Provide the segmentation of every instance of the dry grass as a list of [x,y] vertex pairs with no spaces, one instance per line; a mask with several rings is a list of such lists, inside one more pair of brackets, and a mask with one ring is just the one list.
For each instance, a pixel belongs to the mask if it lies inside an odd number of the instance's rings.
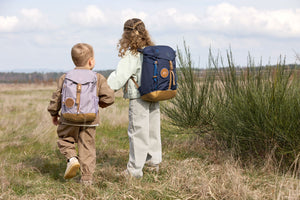
[[282,199],[293,200],[300,199],[300,181],[293,172],[282,174],[266,159],[267,167],[256,167],[251,164],[245,167],[231,157],[229,153],[222,151],[212,138],[170,133],[176,131],[163,123],[163,161],[158,174],[145,169],[144,177],[139,180],[128,180],[118,174],[125,169],[128,156],[127,124],[128,120],[128,101],[121,99],[121,93],[117,94],[116,103],[109,108],[101,110],[101,126],[97,128],[97,166],[95,174],[95,184],[90,187],[84,187],[78,183],[79,176],[67,182],[62,178],[66,164],[64,159],[57,150],[56,143],[56,128],[51,124],[50,117],[46,110],[51,93],[56,86],[30,85],[1,85],[0,98],[0,199],[219,199],[237,200],[244,199]]
[[128,124],[128,109],[125,108],[128,108],[129,101],[122,98],[123,94],[121,90],[119,90],[115,95],[115,103],[112,105],[104,109],[102,109],[100,110],[101,118],[101,124],[107,124],[110,126],[123,126]]

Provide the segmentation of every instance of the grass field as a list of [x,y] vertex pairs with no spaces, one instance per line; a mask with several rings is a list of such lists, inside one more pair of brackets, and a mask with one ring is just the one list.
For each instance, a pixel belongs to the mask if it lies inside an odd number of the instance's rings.
[[250,164],[244,164],[232,159],[230,152],[222,151],[217,142],[210,135],[198,136],[191,134],[183,134],[168,124],[162,115],[163,160],[158,174],[145,169],[143,178],[138,180],[128,180],[118,174],[126,168],[129,149],[127,134],[128,112],[128,101],[122,98],[121,94],[117,94],[115,104],[105,109],[100,109],[101,124],[97,129],[96,143],[97,149],[97,165],[95,175],[95,185],[88,187],[83,186],[79,183],[80,175],[71,180],[65,181],[63,177],[66,165],[65,159],[59,152],[56,145],[56,127],[52,125],[50,116],[46,110],[51,94],[55,89],[55,85],[7,85],[1,84],[0,90],[0,199],[120,199],[226,199],[230,200],[249,199],[282,199],[293,200],[300,199],[300,180],[292,171],[282,174],[270,160],[266,159],[265,166],[258,167]]

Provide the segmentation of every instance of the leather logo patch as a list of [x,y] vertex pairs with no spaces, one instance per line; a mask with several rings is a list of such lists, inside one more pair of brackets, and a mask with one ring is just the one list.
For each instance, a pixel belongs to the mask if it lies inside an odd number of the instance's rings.
[[169,72],[167,68],[163,68],[160,73],[161,77],[164,78],[168,77]]
[[66,107],[68,108],[72,108],[74,106],[75,102],[72,98],[67,98],[65,102]]

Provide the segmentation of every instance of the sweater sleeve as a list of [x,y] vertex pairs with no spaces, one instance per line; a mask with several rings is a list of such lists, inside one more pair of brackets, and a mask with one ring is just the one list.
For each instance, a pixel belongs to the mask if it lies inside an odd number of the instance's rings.
[[65,74],[59,78],[59,79],[57,83],[57,88],[55,92],[53,92],[52,97],[50,100],[50,102],[47,109],[51,116],[57,116],[61,107],[61,94],[63,83],[65,78]]
[[97,83],[99,84],[98,86],[99,106],[102,108],[104,108],[108,106],[113,104],[114,102],[115,97],[114,96],[114,90],[111,89],[107,83],[107,82],[104,76],[98,73],[97,75],[98,77],[99,82]]
[[129,53],[128,53],[120,60],[118,64],[117,69],[110,74],[107,80],[108,84],[112,90],[118,90],[124,86],[131,76],[132,75],[136,72],[136,63],[133,63],[137,60],[135,59],[133,59],[133,55],[132,55]]

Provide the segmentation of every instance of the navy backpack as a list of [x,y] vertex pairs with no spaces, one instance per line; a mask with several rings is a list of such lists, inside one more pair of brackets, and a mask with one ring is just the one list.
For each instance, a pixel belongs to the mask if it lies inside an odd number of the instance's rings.
[[143,49],[139,50],[143,55],[143,59],[141,77],[141,83],[140,87],[132,77],[131,78],[137,87],[143,100],[148,101],[154,102],[171,99],[176,96],[177,83],[176,66],[176,53],[171,47],[167,46],[148,46]]

